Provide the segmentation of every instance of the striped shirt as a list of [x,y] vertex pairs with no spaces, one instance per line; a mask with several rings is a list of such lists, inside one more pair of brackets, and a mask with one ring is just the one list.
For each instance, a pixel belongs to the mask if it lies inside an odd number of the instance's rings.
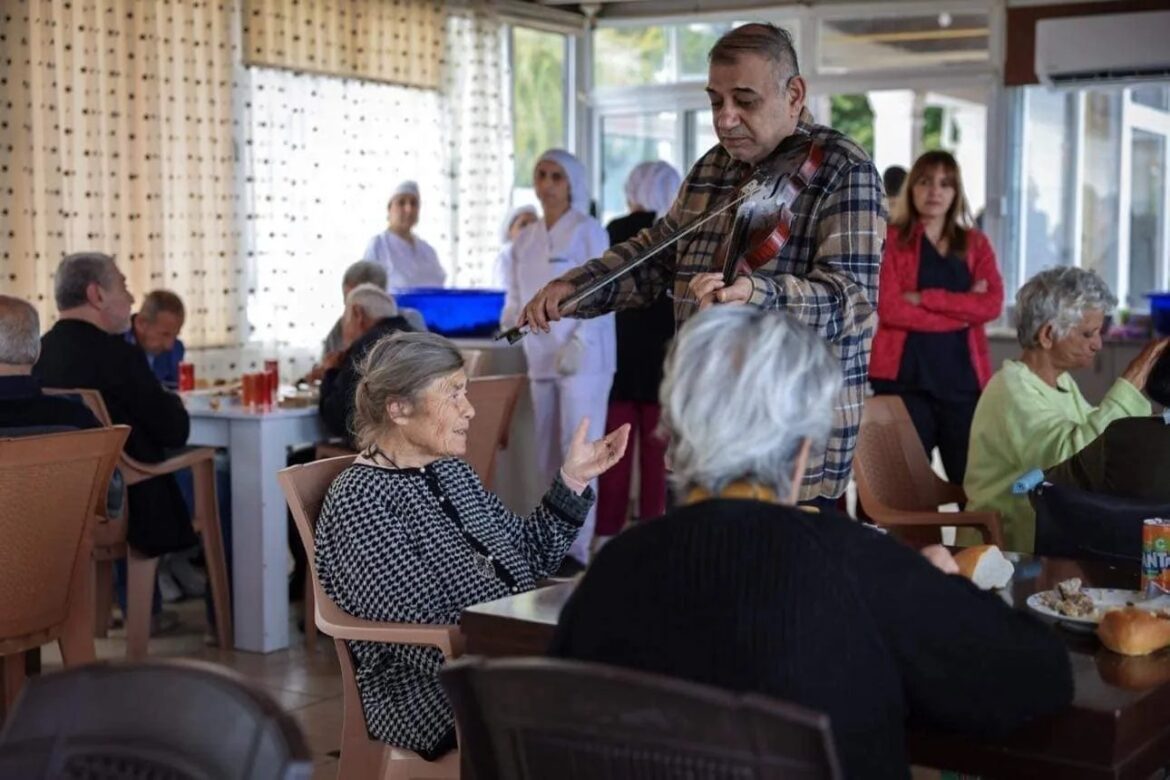
[[[821,456],[811,458],[802,484],[801,499],[841,496],[847,487],[866,393],[870,346],[876,325],[877,285],[887,215],[881,178],[869,157],[856,143],[837,131],[814,123],[805,109],[795,133],[778,146],[777,155],[797,150],[810,139],[822,147],[825,157],[818,171],[790,207],[793,214],[791,237],[778,255],[752,273],[751,303],[767,309],[781,309],[820,332],[841,364],[845,384],[835,407],[832,431]],[[650,259],[640,268],[581,302],[574,316],[593,317],[615,310],[644,307],[668,292],[674,297],[676,326],[698,311],[694,304],[686,302],[689,279],[697,273],[716,271],[715,252],[730,230],[734,217],[730,210]],[[638,252],[728,199],[751,171],[751,165],[734,160],[718,145],[697,161],[687,176],[670,211],[648,229],[560,278],[579,288],[634,257]],[[776,220],[765,208],[752,219]]]

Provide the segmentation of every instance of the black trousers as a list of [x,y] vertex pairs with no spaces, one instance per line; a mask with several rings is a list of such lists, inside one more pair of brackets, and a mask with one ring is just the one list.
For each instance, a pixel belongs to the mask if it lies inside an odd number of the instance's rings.
[[902,390],[895,393],[884,393],[875,387],[878,394],[896,394],[903,400],[928,457],[937,445],[949,482],[961,485],[965,474],[971,423],[978,400],[977,396],[955,399],[941,399],[927,393]]

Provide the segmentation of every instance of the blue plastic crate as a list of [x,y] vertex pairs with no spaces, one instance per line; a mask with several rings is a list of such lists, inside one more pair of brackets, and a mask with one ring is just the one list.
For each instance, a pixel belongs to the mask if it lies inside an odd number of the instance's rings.
[[500,316],[504,303],[505,292],[500,290],[430,288],[414,288],[407,290],[392,292],[400,308],[413,308],[421,313],[429,330],[450,338],[491,337],[498,329]]
[[1156,333],[1162,336],[1170,336],[1170,292],[1155,292],[1146,294],[1150,300],[1151,322]]

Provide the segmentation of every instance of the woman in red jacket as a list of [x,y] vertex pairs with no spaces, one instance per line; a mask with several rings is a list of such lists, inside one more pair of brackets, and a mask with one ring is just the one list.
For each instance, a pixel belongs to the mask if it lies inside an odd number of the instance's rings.
[[908,174],[901,199],[894,205],[880,270],[877,332],[871,349],[870,380],[876,394],[898,394],[904,402],[928,454],[938,445],[949,481],[961,485],[965,473],[970,426],[979,394],[991,375],[990,357],[984,324],[999,317],[1003,302],[1003,285],[992,246],[985,235],[973,226],[956,160],[944,150],[923,153]]

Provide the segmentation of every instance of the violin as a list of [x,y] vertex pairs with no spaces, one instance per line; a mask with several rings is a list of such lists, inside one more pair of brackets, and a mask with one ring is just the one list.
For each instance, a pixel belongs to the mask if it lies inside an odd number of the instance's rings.
[[[737,185],[732,195],[662,238],[625,263],[586,285],[558,305],[562,315],[595,293],[632,272],[663,250],[734,208],[738,208],[730,233],[716,252],[717,271],[722,271],[725,284],[731,284],[739,273],[750,273],[774,258],[790,238],[793,219],[789,206],[817,173],[824,159],[823,148],[809,139],[801,145],[766,159]],[[512,345],[529,333],[518,326],[499,333],[495,340],[505,339]],[[765,224],[752,226],[757,215],[764,216]],[[766,224],[770,212],[772,224]]]
[[[771,188],[762,188],[759,198],[751,196],[738,211],[729,236],[716,251],[714,271],[722,272],[724,286],[730,286],[739,274],[750,274],[777,256],[790,238],[794,217],[789,207],[818,172],[824,159],[824,149],[819,145],[810,141],[797,149],[804,154],[803,160],[795,171],[774,176],[770,182]],[[772,161],[776,168],[791,168],[783,162],[794,157],[791,151]],[[771,216],[763,215],[761,220],[756,218],[761,209],[761,202],[774,204]]]

